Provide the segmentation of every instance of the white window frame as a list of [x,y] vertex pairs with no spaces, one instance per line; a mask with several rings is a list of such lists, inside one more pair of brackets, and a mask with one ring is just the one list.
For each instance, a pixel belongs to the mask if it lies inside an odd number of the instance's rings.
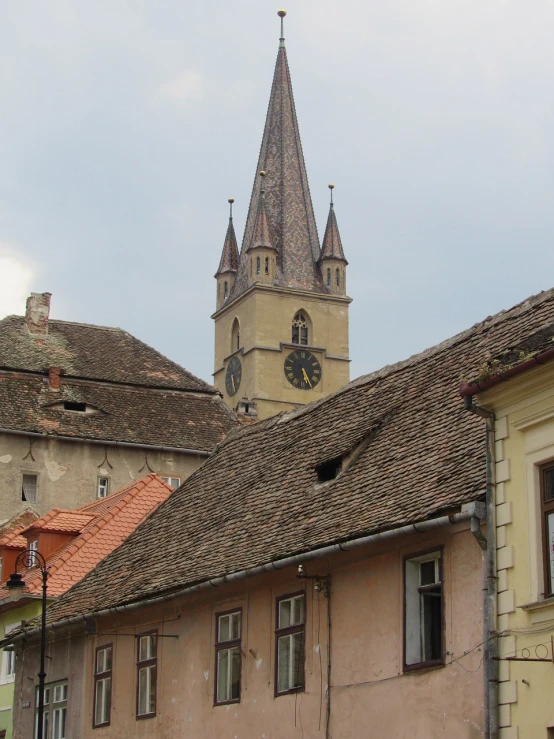
[[[23,502],[30,503],[35,505],[38,503],[39,495],[39,473],[32,471],[21,471],[20,488],[20,500]],[[25,477],[35,477],[35,500],[29,500],[27,497],[23,498],[24,492],[24,485]]]
[[97,491],[96,495],[97,499],[103,499],[109,495],[110,481],[110,477],[100,476],[97,479]]
[[[43,739],[68,739],[67,726],[67,715],[68,681],[64,680],[46,684],[44,690]],[[35,690],[35,738],[38,733],[38,686]]]
[[109,725],[111,713],[111,698],[113,666],[113,643],[100,645],[96,650],[95,655],[94,692],[93,721],[93,728]]
[[[157,631],[137,635],[137,684],[136,707],[136,719],[142,719],[156,716],[157,696]],[[145,684],[145,693],[147,705],[141,703],[141,684]],[[150,702],[152,684],[154,688],[153,706]],[[148,646],[144,655],[142,650],[143,640]]]
[[[160,475],[161,479],[167,483],[169,485],[175,489],[181,485],[181,479],[180,477],[176,477]],[[177,483],[175,486],[172,481],[176,481]]]
[[[216,642],[215,646],[216,658],[214,705],[220,705],[240,702],[241,674],[241,667],[242,609],[235,609],[230,611],[216,614]],[[231,691],[233,683],[233,657],[238,654],[238,695],[232,696]],[[227,634],[225,634],[223,628],[225,623],[227,627]],[[222,665],[224,665],[224,673],[222,673]]]
[[[275,696],[283,695],[304,690],[305,684],[305,643],[306,621],[306,599],[304,591],[277,598],[275,635],[276,639],[275,678]],[[288,654],[288,674],[285,686],[280,683],[281,654]],[[285,625],[281,619],[281,606],[286,603],[290,603],[289,618],[289,623]],[[299,660],[296,665],[295,652],[295,645],[300,639]],[[296,605],[302,603],[299,619],[295,617],[295,611]]]
[[[404,559],[404,669],[408,670],[417,667],[444,663],[444,594],[443,555],[442,548],[414,556],[409,556]],[[434,619],[426,611],[425,606],[430,598],[440,598],[440,625],[434,624],[434,629],[439,629],[440,645],[440,654],[436,656],[429,656],[428,652],[431,648],[426,639],[429,626],[429,618]],[[422,582],[422,565],[426,565],[434,562],[434,582],[426,584]]]
[[[15,679],[15,672],[16,664],[15,651],[7,650],[2,650],[2,661],[0,671],[0,684],[6,684],[13,683]],[[5,625],[4,632],[4,636],[6,636],[21,625],[21,621],[20,621]]]

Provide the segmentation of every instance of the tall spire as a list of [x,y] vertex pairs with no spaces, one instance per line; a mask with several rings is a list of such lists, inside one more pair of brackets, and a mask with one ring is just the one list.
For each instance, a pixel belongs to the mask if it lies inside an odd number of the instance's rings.
[[333,196],[334,184],[329,184],[330,194],[330,206],[328,218],[321,251],[320,261],[331,259],[342,261],[346,264],[349,264],[345,258],[337,221],[334,209]]
[[[319,242],[302,149],[284,40],[283,27],[284,11],[279,11],[281,22],[281,35],[268,109],[257,168],[257,172],[264,171],[265,209],[273,246],[278,254],[274,281],[274,285],[322,293],[327,292],[323,286],[318,264],[320,249]],[[252,244],[255,235],[262,187],[261,179],[256,175],[254,183],[245,230],[239,269],[231,297],[236,297],[248,288],[248,259],[247,251]]]
[[229,222],[222,251],[219,267],[216,273],[215,277],[226,272],[237,272],[239,261],[239,252],[233,222],[232,210],[234,199],[229,197],[228,201],[230,208]]

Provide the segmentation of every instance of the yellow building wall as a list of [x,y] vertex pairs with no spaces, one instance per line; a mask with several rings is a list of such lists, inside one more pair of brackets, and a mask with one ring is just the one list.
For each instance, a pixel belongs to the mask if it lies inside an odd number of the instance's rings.
[[[551,641],[554,636],[554,598],[545,598],[539,471],[541,465],[554,459],[554,362],[525,373],[480,395],[478,403],[495,412],[496,529],[497,535],[497,628],[500,633],[499,644],[501,660],[499,664],[499,721],[501,739],[551,739],[554,735],[554,666]],[[527,658],[547,658],[547,662],[526,661],[508,661],[507,657]]]
[[[350,297],[321,295],[258,285],[215,315],[215,359],[214,382],[231,408],[235,408],[243,396],[257,403],[258,418],[264,418],[281,411],[319,399],[347,384],[349,376],[348,309]],[[317,356],[322,368],[322,380],[311,390],[301,390],[293,387],[285,378],[284,363],[286,356],[299,346],[292,344],[292,320],[298,311],[304,312],[309,321],[309,340],[307,349]],[[242,378],[240,387],[234,396],[228,396],[225,386],[225,373],[231,355],[237,353],[242,363]],[[236,318],[240,326],[240,351],[232,346],[231,335]]]

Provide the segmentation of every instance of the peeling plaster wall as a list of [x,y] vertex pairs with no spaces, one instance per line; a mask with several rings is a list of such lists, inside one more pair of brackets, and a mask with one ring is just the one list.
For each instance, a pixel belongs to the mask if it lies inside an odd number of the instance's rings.
[[[120,613],[96,621],[97,634],[81,635],[86,651],[78,650],[72,664],[83,658],[84,677],[78,677],[81,725],[69,735],[83,739],[106,736],[112,739],[147,738],[168,739],[284,739],[324,739],[325,733],[327,669],[327,600],[315,592],[312,580],[300,582],[293,567],[146,608]],[[466,526],[459,526],[305,563],[308,574],[331,574],[331,710],[330,735],[335,739],[374,737],[378,739],[430,739],[447,736],[451,739],[477,739],[483,736],[482,616],[481,611],[482,573],[481,551]],[[445,621],[446,666],[403,673],[403,556],[433,550],[444,545]],[[303,586],[306,590],[305,692],[274,696],[276,597],[298,592]],[[242,656],[241,701],[237,704],[214,706],[215,628],[216,614],[237,608],[242,608]],[[158,640],[157,715],[151,718],[136,721],[136,634],[155,629],[166,637]],[[111,723],[106,729],[92,729],[94,649],[108,643],[113,643],[113,681]],[[28,724],[15,733],[15,739],[27,738]]]
[[55,507],[72,509],[96,499],[99,477],[109,477],[109,491],[113,492],[152,472],[165,476],[178,477],[183,481],[202,464],[206,457],[183,453],[152,451],[122,447],[102,446],[76,442],[61,441],[54,438],[38,438],[0,434],[0,520],[9,518],[31,505],[21,500],[22,474],[27,473],[38,474],[37,503],[31,506],[43,515]]

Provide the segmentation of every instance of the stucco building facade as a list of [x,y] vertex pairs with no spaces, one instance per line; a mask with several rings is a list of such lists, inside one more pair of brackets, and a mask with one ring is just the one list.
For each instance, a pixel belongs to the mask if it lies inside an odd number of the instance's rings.
[[237,422],[215,389],[122,330],[49,319],[50,294],[32,294],[28,300],[26,316],[10,316],[0,321],[0,523],[30,506],[42,515],[54,507],[74,508],[121,488],[151,472],[160,473],[174,488],[200,466],[213,448]]

